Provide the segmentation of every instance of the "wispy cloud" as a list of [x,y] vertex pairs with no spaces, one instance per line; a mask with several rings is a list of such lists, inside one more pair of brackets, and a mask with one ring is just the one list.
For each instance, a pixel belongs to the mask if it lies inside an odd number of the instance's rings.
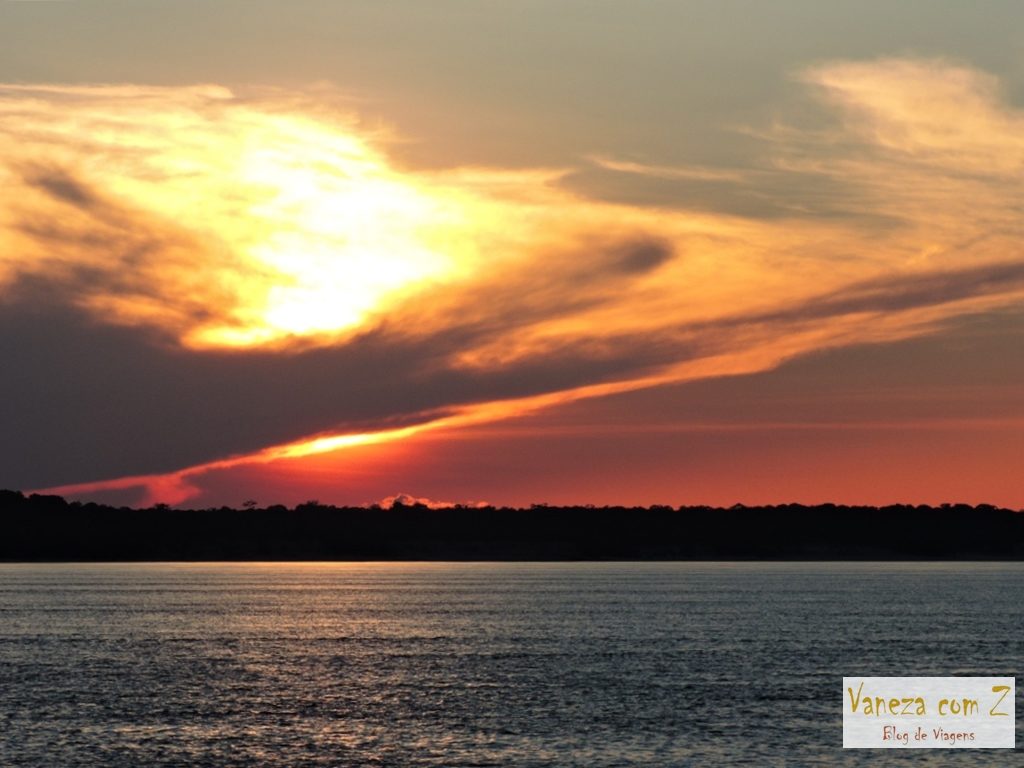
[[699,166],[677,166],[655,165],[630,161],[596,155],[589,158],[595,165],[609,170],[658,178],[705,181],[717,181],[742,182],[750,179],[755,172],[748,170],[725,169]]
[[387,509],[391,509],[397,506],[407,506],[420,505],[432,509],[449,509],[459,506],[464,506],[472,508],[482,508],[487,506],[487,502],[473,502],[459,503],[447,501],[440,501],[424,497],[417,497],[404,493],[398,494],[386,497],[378,503],[381,508]]
[[[589,161],[608,172],[780,194],[823,178],[838,195],[832,215],[741,216],[720,209],[611,204],[569,191],[560,182],[571,169],[403,171],[388,159],[388,135],[363,129],[356,118],[297,93],[235,93],[219,88],[0,86],[0,177],[5,189],[0,216],[0,288],[10,308],[30,299],[82,313],[97,324],[154,333],[163,342],[153,354],[178,359],[180,375],[198,393],[246,392],[232,404],[227,394],[214,407],[267,428],[240,428],[234,443],[183,435],[166,456],[187,456],[176,485],[160,478],[169,460],[131,465],[113,456],[94,470],[99,478],[142,472],[132,481],[178,499],[189,492],[182,479],[222,465],[400,438],[409,431],[498,419],[572,400],[685,380],[763,370],[811,350],[932,333],[959,315],[994,310],[1024,299],[1021,199],[1024,185],[1024,116],[1000,99],[997,81],[981,72],[943,61],[885,60],[823,64],[800,75],[830,112],[831,124],[780,126],[765,131],[766,153],[756,168],[666,167],[597,156]],[[144,384],[170,409],[175,398],[156,380]],[[14,409],[32,393],[12,390],[5,399]],[[269,409],[287,396],[305,399],[281,408],[280,420]],[[297,386],[290,396],[278,385],[290,375]],[[35,428],[61,430],[58,418]]]

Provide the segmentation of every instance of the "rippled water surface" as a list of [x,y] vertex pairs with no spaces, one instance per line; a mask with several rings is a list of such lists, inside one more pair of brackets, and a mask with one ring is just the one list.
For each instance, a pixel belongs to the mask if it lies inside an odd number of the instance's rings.
[[1017,675],[1024,658],[1024,567],[998,564],[415,564],[252,564],[0,565],[0,766],[397,766],[1010,765],[1015,756],[1002,750],[879,752],[841,750],[841,676],[846,675]]

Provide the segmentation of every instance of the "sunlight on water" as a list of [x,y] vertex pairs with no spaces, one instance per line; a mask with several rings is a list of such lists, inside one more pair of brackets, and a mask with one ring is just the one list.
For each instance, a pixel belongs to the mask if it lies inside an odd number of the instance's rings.
[[[126,766],[537,766],[878,765],[877,753],[841,750],[841,675],[1017,675],[1022,659],[1024,568],[1017,565],[727,564],[414,564],[0,565],[0,766]],[[897,764],[990,766],[996,753],[923,751],[885,756]]]

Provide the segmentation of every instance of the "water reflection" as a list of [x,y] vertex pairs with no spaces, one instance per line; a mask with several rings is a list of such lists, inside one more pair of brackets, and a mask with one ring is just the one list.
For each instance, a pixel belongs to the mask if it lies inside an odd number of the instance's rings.
[[[230,765],[235,766],[498,766],[863,765],[878,764],[877,754],[841,750],[841,675],[1015,675],[1022,661],[1024,567],[998,564],[407,564],[0,565],[0,764],[108,766]],[[992,752],[892,754],[892,761],[931,765],[988,765]]]

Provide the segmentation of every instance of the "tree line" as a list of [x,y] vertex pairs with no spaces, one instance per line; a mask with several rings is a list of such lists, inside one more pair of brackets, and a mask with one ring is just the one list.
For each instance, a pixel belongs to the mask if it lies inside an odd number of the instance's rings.
[[0,490],[0,561],[412,560],[1024,560],[1024,513],[990,505],[895,505],[876,507],[831,504],[715,507],[701,506],[602,507],[533,505],[525,508],[459,506],[443,509],[398,503],[391,507],[338,507],[311,501],[291,507],[246,502],[242,508],[174,509],[162,504],[141,509],[67,501],[61,497]]

